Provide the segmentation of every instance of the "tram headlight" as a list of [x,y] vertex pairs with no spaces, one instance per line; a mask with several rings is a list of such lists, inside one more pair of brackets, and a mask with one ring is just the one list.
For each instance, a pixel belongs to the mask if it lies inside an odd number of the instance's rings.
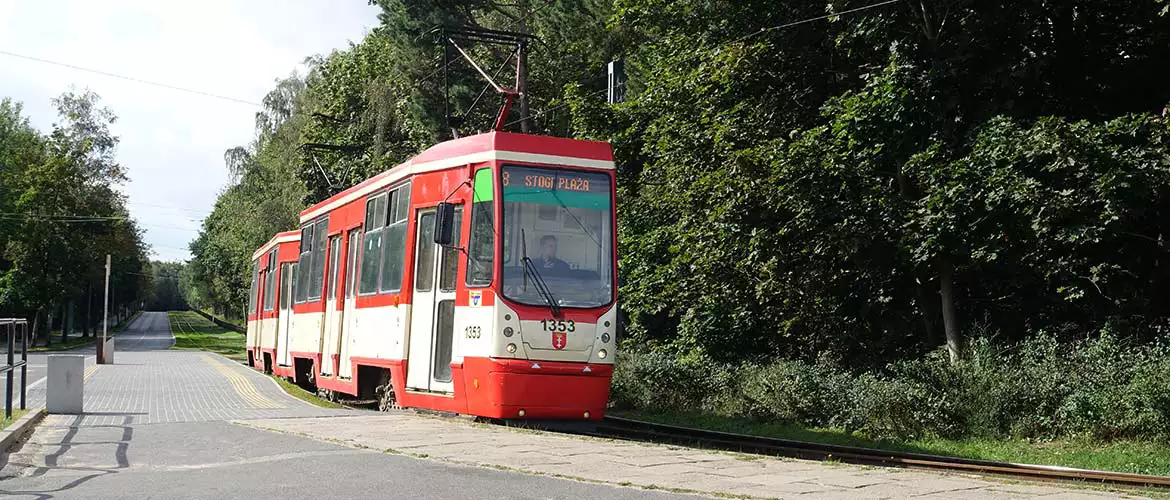
[[606,358],[608,354],[606,350],[604,349],[600,349],[597,354],[600,359],[604,359]]
[[606,332],[601,335],[601,341],[604,343],[609,343],[610,341],[610,336],[608,332]]
[[509,327],[505,327],[503,330],[503,335],[506,337],[511,337],[515,334],[513,328]]
[[508,343],[506,347],[507,352],[511,353],[515,353],[517,348],[515,344],[511,343]]

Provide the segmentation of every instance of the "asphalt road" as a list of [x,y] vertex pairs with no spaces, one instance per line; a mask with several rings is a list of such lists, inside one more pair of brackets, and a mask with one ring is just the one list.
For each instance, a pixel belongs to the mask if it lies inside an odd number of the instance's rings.
[[270,432],[230,423],[241,418],[292,418],[327,414],[343,420],[354,412],[318,409],[283,393],[266,377],[225,359],[197,352],[165,350],[173,342],[165,313],[146,313],[119,337],[115,365],[99,367],[86,388],[86,413],[82,415],[49,415],[23,447],[0,457],[0,497],[7,499],[278,498],[287,500],[332,498],[487,499],[648,499],[695,498],[690,496],[566,480],[493,469],[464,466],[344,446],[293,435]]

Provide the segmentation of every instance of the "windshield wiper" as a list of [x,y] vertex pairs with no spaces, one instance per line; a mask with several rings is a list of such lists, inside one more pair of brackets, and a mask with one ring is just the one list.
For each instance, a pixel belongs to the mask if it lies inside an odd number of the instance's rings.
[[524,263],[525,275],[525,287],[530,276],[534,283],[538,292],[547,304],[554,317],[560,317],[560,308],[557,301],[533,262],[527,255],[526,248],[526,236],[524,230],[521,228],[522,262]]

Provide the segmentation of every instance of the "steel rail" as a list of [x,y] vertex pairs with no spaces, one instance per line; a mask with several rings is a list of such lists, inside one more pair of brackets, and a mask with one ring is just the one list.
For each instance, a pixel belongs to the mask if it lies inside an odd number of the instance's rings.
[[876,449],[764,437],[662,424],[619,417],[606,416],[597,426],[595,431],[584,433],[601,437],[618,438],[651,442],[672,442],[682,444],[693,444],[712,448],[756,454],[778,455],[811,460],[833,460],[855,464],[923,468],[1047,480],[1066,481],[1075,480],[1144,487],[1170,487],[1170,477],[1045,465],[1012,463],[951,457],[919,453]]

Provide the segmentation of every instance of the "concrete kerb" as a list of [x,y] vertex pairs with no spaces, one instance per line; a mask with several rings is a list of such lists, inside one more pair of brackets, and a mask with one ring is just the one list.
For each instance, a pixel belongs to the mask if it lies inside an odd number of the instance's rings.
[[46,413],[43,408],[40,407],[31,409],[24,415],[18,419],[6,428],[0,431],[0,453],[7,453],[12,446],[31,431],[44,417]]

